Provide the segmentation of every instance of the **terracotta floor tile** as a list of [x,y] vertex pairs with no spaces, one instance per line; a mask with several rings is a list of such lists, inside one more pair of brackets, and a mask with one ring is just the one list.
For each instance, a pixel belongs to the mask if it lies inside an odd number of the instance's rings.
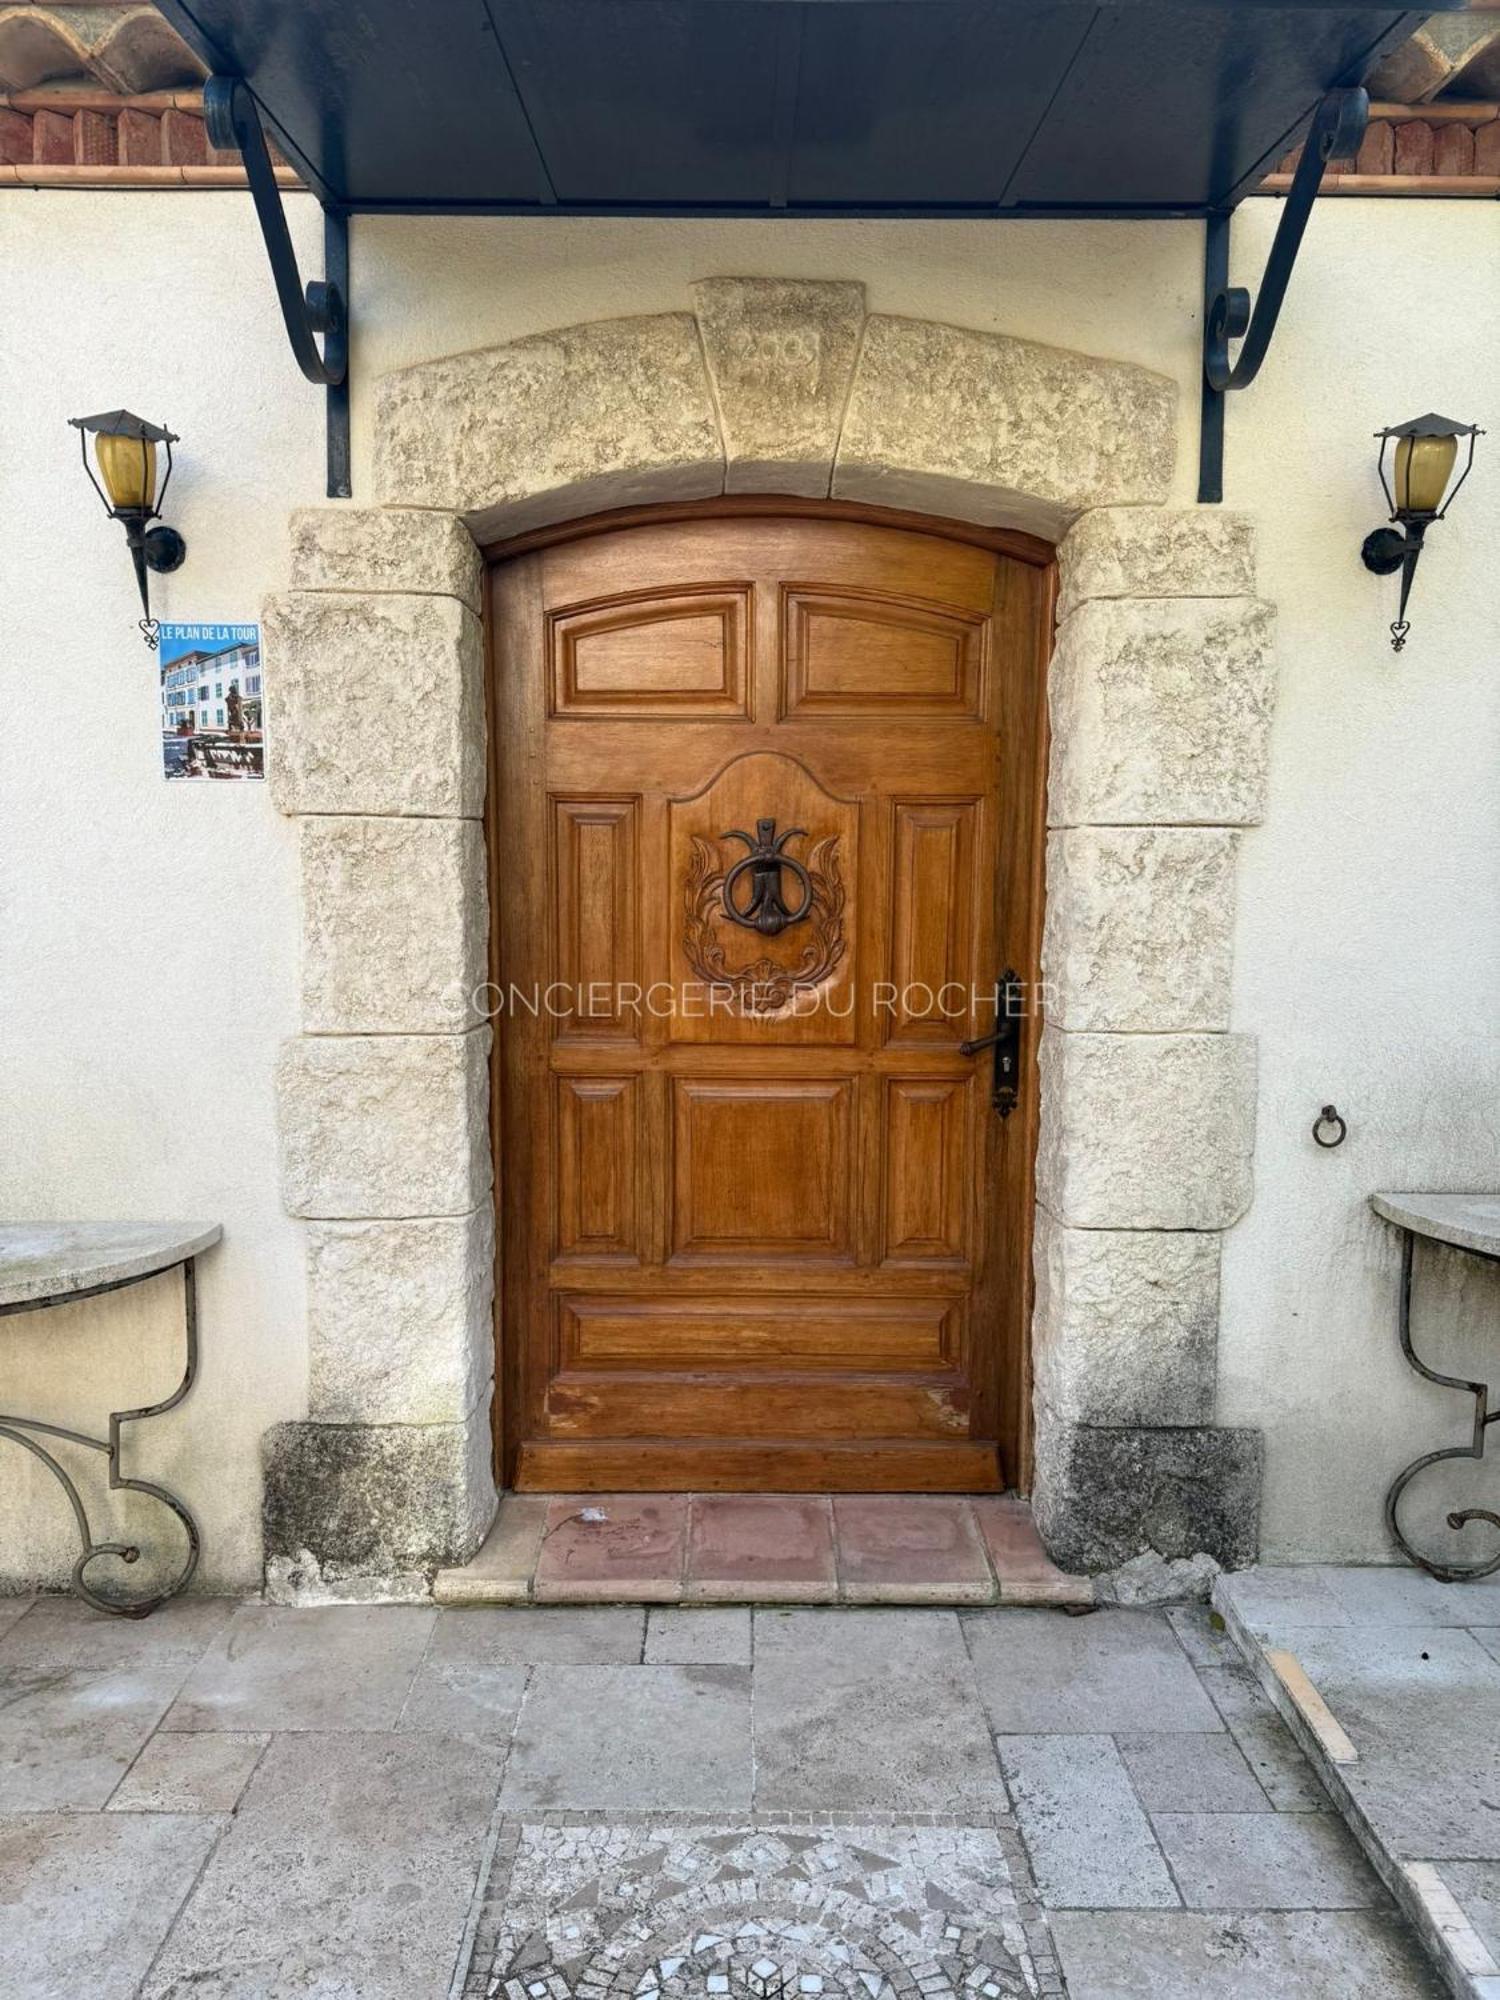
[[533,1592],[540,1601],[628,1599],[634,1601],[676,1601],[681,1595],[688,1506],[687,1496],[678,1494],[623,1496],[602,1494],[556,1498],[550,1503]]
[[835,1595],[836,1583],[832,1522],[828,1499],[818,1496],[742,1495],[705,1495],[693,1499],[689,1544],[687,1595],[696,1598],[746,1601],[754,1599],[827,1601]]
[[838,1496],[834,1500],[839,1577],[843,1596],[851,1601],[904,1603],[990,1602],[995,1596],[995,1582],[967,1499],[961,1496]]
[[1062,1572],[1048,1555],[1035,1527],[1029,1503],[1018,1495],[981,1496],[972,1502],[972,1511],[998,1576],[1002,1604],[1093,1603],[1094,1594],[1092,1578]]

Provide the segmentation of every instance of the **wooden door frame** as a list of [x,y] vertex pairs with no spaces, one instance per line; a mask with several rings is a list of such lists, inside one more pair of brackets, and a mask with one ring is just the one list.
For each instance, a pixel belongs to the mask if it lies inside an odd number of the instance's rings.
[[[1050,739],[1046,679],[1054,643],[1057,590],[1056,550],[1050,543],[1024,532],[856,502],[768,495],[731,496],[619,508],[568,519],[482,546],[486,579],[497,565],[538,550],[630,528],[706,520],[771,518],[843,521],[919,533],[991,550],[1038,572],[1036,595],[1027,610],[1033,644],[1016,652],[1029,677],[1023,724],[1028,736],[1020,762],[1031,776],[1025,794],[1001,800],[1001,856],[1014,857],[1014,871],[1004,885],[1008,906],[1019,914],[1004,924],[1004,950],[1034,997],[1034,1011],[1028,1019],[1019,1103],[1006,1125],[996,1196],[1019,1241],[1011,1243],[1012,1268],[1020,1267],[1007,1324],[1000,1328],[994,1354],[1001,1373],[999,1443],[1018,1490],[1029,1493],[1034,1468],[1030,1331],[1034,1296],[1035,1168],[1040,1112],[1039,1052],[1043,1022],[1040,958],[1045,905],[1046,785]],[[483,822],[489,895],[488,973],[492,991],[500,991],[497,801],[500,793],[494,695],[498,665],[491,588],[483,594],[486,783]],[[508,1358],[501,1283],[495,1284],[493,1309],[495,1384],[491,1410],[492,1448],[497,1484],[503,1486]],[[505,1019],[496,1017],[490,1064],[490,1134],[497,1247],[503,1240],[504,1159],[499,1044]]]

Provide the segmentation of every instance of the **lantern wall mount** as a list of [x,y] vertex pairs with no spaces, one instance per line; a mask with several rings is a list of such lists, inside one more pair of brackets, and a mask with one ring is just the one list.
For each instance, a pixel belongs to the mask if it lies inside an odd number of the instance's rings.
[[[83,466],[109,517],[124,526],[144,613],[138,622],[145,642],[154,650],[157,645],[157,621],[151,614],[148,572],[169,573],[179,568],[186,557],[186,544],[179,531],[167,525],[149,526],[160,519],[160,507],[172,474],[172,445],[179,440],[176,435],[123,409],[68,420],[79,432]],[[157,480],[157,446],[165,445],[166,461],[159,486]],[[88,439],[92,434],[99,477],[89,463]]]
[[[1429,526],[1444,517],[1472,468],[1476,441],[1482,430],[1432,413],[1375,433],[1381,442],[1377,467],[1393,524],[1375,530],[1364,539],[1360,558],[1371,573],[1384,576],[1400,572],[1402,579],[1397,619],[1390,625],[1392,650],[1402,652],[1410,628],[1406,615],[1408,599]],[[1460,438],[1468,438],[1468,454],[1458,478],[1451,483]],[[1392,477],[1386,476],[1386,451],[1394,440]]]

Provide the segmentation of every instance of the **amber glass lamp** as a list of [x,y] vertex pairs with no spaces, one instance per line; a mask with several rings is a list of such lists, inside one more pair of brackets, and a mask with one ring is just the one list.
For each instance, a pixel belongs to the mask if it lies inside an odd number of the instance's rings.
[[[1378,529],[1365,538],[1361,552],[1364,565],[1375,574],[1403,573],[1398,619],[1391,626],[1393,651],[1402,651],[1409,629],[1405,610],[1428,526],[1443,518],[1472,467],[1476,438],[1483,433],[1477,428],[1432,413],[1376,433],[1381,442],[1378,469],[1393,525]],[[1468,439],[1467,457],[1457,480],[1452,479],[1462,437]],[[1393,446],[1390,476],[1386,469],[1387,451]]]
[[[177,436],[122,409],[68,421],[79,431],[84,467],[109,516],[123,525],[139,588],[144,615],[139,622],[145,641],[154,649],[157,643],[157,621],[151,616],[148,571],[163,573],[177,569],[185,559],[186,545],[178,531],[165,525],[149,526],[158,519],[172,469],[171,447]],[[165,465],[158,487],[158,446],[165,446]],[[98,476],[89,464],[88,439],[92,435]]]

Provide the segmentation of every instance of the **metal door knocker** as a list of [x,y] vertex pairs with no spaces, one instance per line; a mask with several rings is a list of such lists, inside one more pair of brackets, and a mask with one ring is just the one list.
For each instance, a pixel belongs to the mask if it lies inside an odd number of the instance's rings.
[[1311,1129],[1315,1143],[1325,1149],[1332,1150],[1341,1145],[1347,1135],[1347,1124],[1338,1112],[1336,1106],[1330,1103],[1323,1106]]
[[[805,830],[793,827],[777,837],[775,818],[759,818],[754,839],[741,829],[726,830],[720,838],[741,840],[750,852],[729,869],[723,880],[722,905],[725,914],[737,924],[771,938],[808,917],[813,901],[813,888],[806,866],[784,851],[789,840],[805,835]],[[781,871],[790,870],[800,887],[801,900],[794,909],[787,907],[780,890]],[[734,900],[735,883],[748,871],[750,876],[749,899],[742,910]]]

